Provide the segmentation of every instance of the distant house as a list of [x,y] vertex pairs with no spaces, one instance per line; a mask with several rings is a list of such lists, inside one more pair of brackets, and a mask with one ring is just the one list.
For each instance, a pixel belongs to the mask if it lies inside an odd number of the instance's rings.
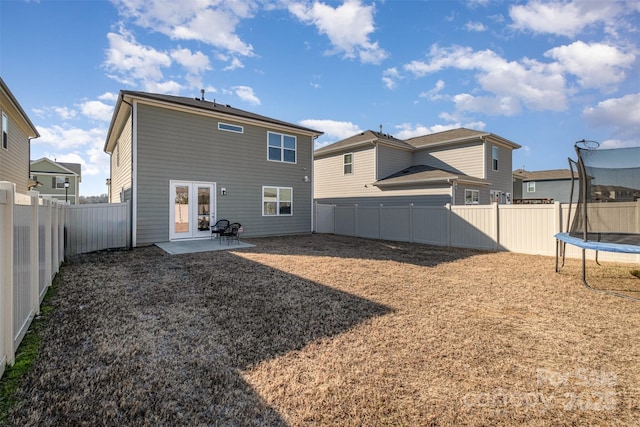
[[110,156],[109,202],[130,200],[132,205],[132,245],[137,246],[172,240],[185,240],[211,237],[210,226],[220,218],[243,224],[243,236],[260,236],[305,233],[312,232],[312,158],[314,140],[322,132],[252,113],[201,98],[191,98],[121,90],[113,115],[104,149]]
[[314,197],[317,202],[326,204],[401,205],[412,203],[417,205],[440,206],[449,203],[455,205],[501,203],[510,203],[512,195],[512,150],[519,148],[518,144],[491,133],[460,128],[404,140],[397,139],[390,135],[369,130],[317,150],[314,154],[315,189]]
[[41,158],[31,162],[31,173],[32,187],[39,192],[41,196],[48,196],[57,199],[67,201],[71,204],[79,204],[79,195],[80,197],[79,185],[81,182],[81,165],[77,163],[72,163],[56,162],[47,158]]
[[0,145],[0,181],[8,181],[16,184],[16,192],[25,193],[29,188],[30,146],[30,140],[40,136],[37,130],[1,77],[0,78],[0,107],[2,134]]
[[[562,169],[535,171],[527,171],[523,169],[513,170],[514,192],[514,203],[551,203],[555,201],[562,203],[569,203],[571,190],[571,171],[568,169]],[[573,196],[573,202],[578,201],[578,193],[576,189]],[[577,181],[577,173],[575,177]]]

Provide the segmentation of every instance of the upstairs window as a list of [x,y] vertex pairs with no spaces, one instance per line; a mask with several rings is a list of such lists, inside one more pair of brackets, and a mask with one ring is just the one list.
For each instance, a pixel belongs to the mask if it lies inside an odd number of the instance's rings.
[[499,155],[498,151],[498,147],[494,146],[492,148],[492,170],[494,171],[498,171],[498,155]]
[[350,153],[349,154],[345,154],[343,157],[343,172],[345,175],[354,173],[353,172],[353,155],[354,154]]
[[52,188],[57,189],[64,189],[65,187],[66,178],[57,176],[58,177],[52,177]]
[[6,115],[7,114],[2,113],[2,146],[4,149],[8,149],[8,119]]
[[296,137],[288,135],[270,132],[268,132],[268,160],[273,161],[289,163],[296,163],[296,146],[297,144]]

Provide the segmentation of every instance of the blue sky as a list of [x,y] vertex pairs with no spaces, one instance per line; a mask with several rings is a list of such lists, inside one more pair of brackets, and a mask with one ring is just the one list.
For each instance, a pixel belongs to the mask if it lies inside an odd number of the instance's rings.
[[110,162],[102,149],[119,89],[134,90],[194,97],[204,88],[207,98],[239,108],[323,131],[316,148],[371,128],[405,138],[461,127],[492,132],[523,146],[513,154],[513,167],[531,170],[566,168],[575,141],[585,138],[598,141],[605,147],[639,146],[640,138],[640,0],[543,1],[539,0],[400,1],[200,0],[136,0],[38,1],[0,0],[0,74],[42,135],[32,142],[32,159],[43,157],[83,164],[82,195],[105,194]]

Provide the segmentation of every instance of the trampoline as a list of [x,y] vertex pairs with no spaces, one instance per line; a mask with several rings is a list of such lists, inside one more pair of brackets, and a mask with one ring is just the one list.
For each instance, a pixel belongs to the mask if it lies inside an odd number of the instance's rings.
[[[556,233],[556,273],[564,267],[566,243],[582,249],[582,281],[590,289],[638,301],[640,299],[611,291],[594,288],[587,282],[586,263],[586,250],[595,250],[595,259],[598,264],[598,251],[632,254],[640,254],[640,222],[639,218],[640,200],[640,147],[612,149],[598,149],[599,145],[596,141],[581,140],[575,143],[576,161],[569,159],[572,181],[570,200],[572,200],[576,181],[576,172],[579,193],[575,213],[571,222],[572,203],[570,202],[567,229],[569,233]],[[628,206],[627,214],[620,214],[624,211],[611,208]]]

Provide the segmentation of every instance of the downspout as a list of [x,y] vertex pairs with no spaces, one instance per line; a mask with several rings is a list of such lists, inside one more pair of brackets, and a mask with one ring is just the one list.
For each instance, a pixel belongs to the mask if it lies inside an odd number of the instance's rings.
[[451,195],[452,201],[451,206],[456,205],[456,192],[455,192],[457,184],[457,181],[449,178],[450,179],[447,179],[448,182],[451,186]]
[[314,193],[315,185],[315,173],[314,166],[315,162],[314,153],[315,141],[318,137],[318,135],[314,135],[316,136],[312,136],[311,157],[311,169],[310,173],[311,177],[311,232],[315,234],[315,197]]

